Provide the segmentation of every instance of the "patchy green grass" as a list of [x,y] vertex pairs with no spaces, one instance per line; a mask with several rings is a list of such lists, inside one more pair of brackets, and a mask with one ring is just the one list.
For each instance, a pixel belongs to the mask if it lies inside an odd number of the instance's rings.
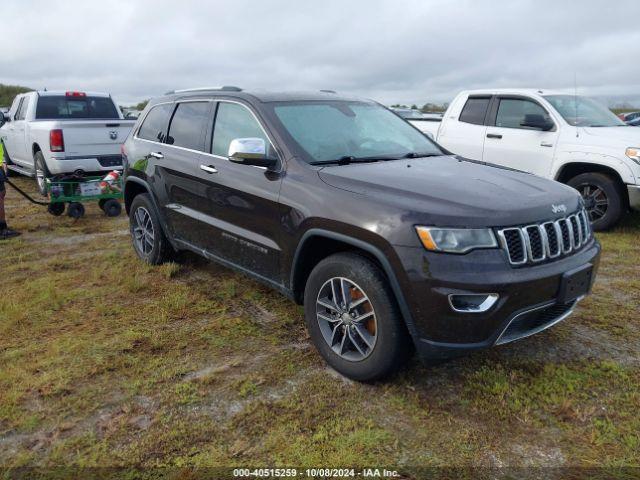
[[[415,467],[448,466],[639,466],[640,344],[640,215],[630,216],[618,230],[598,236],[605,250],[595,291],[565,323],[530,339],[438,365],[424,366],[416,361],[384,384],[364,385],[350,382],[328,369],[308,341],[301,308],[250,279],[190,256],[185,263],[152,268],[137,261],[130,246],[126,218],[108,219],[93,205],[82,221],[52,217],[9,191],[7,202],[9,220],[24,236],[0,245],[0,272],[4,289],[0,301],[0,466],[140,466],[144,467],[265,466],[396,466],[409,472]],[[35,189],[27,179],[17,179],[23,187]]]

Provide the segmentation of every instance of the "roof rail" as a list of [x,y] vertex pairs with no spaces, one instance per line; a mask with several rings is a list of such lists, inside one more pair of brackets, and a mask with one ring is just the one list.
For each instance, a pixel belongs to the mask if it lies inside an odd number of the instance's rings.
[[178,93],[192,92],[201,91],[213,91],[211,90],[220,91],[227,91],[240,92],[243,90],[236,86],[215,86],[211,87],[201,87],[185,89],[172,90],[165,93],[167,95]]
[[320,92],[329,93],[335,94],[336,92],[337,91],[326,89],[321,89]]

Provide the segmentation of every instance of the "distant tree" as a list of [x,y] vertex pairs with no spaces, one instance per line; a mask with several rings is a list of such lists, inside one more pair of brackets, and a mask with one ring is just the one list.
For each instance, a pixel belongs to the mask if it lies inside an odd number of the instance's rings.
[[34,90],[31,88],[20,86],[8,85],[0,84],[0,106],[7,107],[11,105],[16,95]]
[[410,108],[406,105],[402,104],[394,104],[390,106],[393,108]]
[[420,110],[424,113],[431,112],[444,112],[448,107],[448,103],[441,104],[429,103],[425,103],[421,108]]
[[149,102],[149,100],[148,99],[138,103],[134,108],[137,110],[142,111],[146,107]]
[[412,110],[416,110],[418,109],[417,105],[413,104],[411,107]]

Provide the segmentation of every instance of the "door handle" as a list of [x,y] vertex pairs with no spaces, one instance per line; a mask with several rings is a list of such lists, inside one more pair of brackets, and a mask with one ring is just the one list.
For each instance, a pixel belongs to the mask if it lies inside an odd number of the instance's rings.
[[206,172],[211,174],[216,173],[218,173],[218,170],[214,167],[201,164],[200,167],[200,169]]
[[163,159],[164,157],[164,155],[160,152],[151,152],[150,151],[149,156],[153,157],[157,159]]
[[553,143],[542,141],[540,144],[540,146],[545,147],[553,147]]
[[500,134],[494,134],[490,133],[486,135],[487,138],[500,139],[502,139],[502,135]]

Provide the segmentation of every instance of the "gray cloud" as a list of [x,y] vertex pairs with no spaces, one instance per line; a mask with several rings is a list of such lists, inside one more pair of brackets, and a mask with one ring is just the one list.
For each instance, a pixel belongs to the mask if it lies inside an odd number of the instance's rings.
[[228,84],[275,90],[328,88],[369,97],[385,102],[422,103],[429,101],[447,101],[462,88],[516,87],[573,88],[575,74],[580,93],[602,96],[609,100],[640,99],[640,66],[637,62],[640,32],[634,25],[640,13],[638,0],[596,1],[458,1],[430,0],[389,1],[373,0],[308,2],[287,0],[256,1],[242,0],[208,2],[191,0],[81,1],[3,0],[0,51],[0,82],[26,85],[38,88],[110,91],[122,103],[129,103],[176,88]]

